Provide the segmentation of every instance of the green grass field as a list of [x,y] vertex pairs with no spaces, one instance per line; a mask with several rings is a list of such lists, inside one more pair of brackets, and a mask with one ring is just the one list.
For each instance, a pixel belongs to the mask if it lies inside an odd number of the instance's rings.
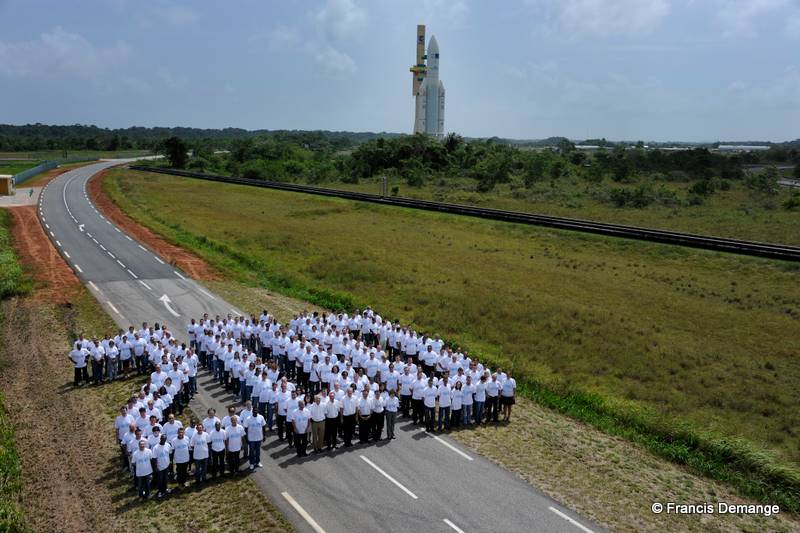
[[[145,155],[151,154],[146,150],[119,150],[115,151],[93,150],[69,150],[66,157],[85,157],[116,158],[133,157]],[[59,160],[64,159],[64,150],[41,150],[39,151],[13,152],[0,152],[0,158],[27,158],[43,160]]]
[[0,160],[0,174],[9,175],[13,175],[33,167],[41,163],[39,160]]
[[[108,192],[130,215],[174,241],[191,248],[229,275],[325,305],[369,303],[385,315],[441,335],[552,390],[579,392],[583,398],[599,396],[612,422],[625,418],[652,427],[689,427],[693,433],[744,439],[744,446],[769,465],[790,465],[800,460],[800,413],[797,409],[800,368],[796,340],[800,315],[800,270],[795,265],[686,249],[302,195],[116,169],[104,183]],[[560,409],[584,419],[585,404],[575,402]],[[680,461],[680,451],[665,453]],[[675,438],[670,428],[662,440]]]
[[[791,196],[792,190],[784,187],[776,197],[769,197],[750,191],[742,182],[731,182],[730,191],[719,190],[705,199],[703,205],[679,206],[671,207],[653,204],[644,208],[618,208],[600,199],[610,187],[634,187],[646,181],[643,177],[636,184],[622,185],[607,180],[600,184],[592,184],[575,176],[551,182],[540,182],[530,189],[510,184],[499,184],[495,190],[487,193],[475,193],[475,179],[453,179],[440,183],[429,183],[419,188],[410,187],[401,180],[390,182],[389,189],[398,186],[399,196],[569,217],[758,241],[800,245],[800,210],[787,210],[782,207],[783,202]],[[369,180],[354,184],[335,182],[325,183],[320,186],[379,194],[379,181]],[[655,183],[683,198],[687,196],[688,183]]]

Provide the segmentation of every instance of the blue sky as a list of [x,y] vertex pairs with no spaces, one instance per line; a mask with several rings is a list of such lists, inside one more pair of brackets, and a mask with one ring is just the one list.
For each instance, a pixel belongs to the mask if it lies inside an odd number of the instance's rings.
[[470,136],[540,138],[553,135],[639,140],[786,140],[800,137],[800,0],[369,0],[230,0],[226,1],[108,0],[55,1],[0,0],[0,123],[90,123],[105,127],[143,125],[406,132],[413,125],[410,66],[414,59],[415,24],[424,22],[441,46],[441,76],[447,90],[446,129]]

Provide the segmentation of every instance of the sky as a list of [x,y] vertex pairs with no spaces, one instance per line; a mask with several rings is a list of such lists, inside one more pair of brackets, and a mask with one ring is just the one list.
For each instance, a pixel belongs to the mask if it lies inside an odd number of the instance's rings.
[[414,124],[410,66],[414,63],[416,24],[424,22],[441,47],[440,75],[446,89],[445,129],[472,137],[543,138],[551,136],[655,141],[788,140],[800,137],[800,0],[228,0],[224,1],[113,0],[0,0],[0,123],[95,124],[102,127],[171,126],[409,132]]

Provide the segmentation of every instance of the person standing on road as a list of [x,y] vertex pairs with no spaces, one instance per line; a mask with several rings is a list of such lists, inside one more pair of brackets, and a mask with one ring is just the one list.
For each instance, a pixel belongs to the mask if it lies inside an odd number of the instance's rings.
[[363,444],[369,441],[371,425],[372,405],[372,401],[369,397],[369,389],[365,387],[362,391],[362,396],[358,401],[358,406],[357,411],[359,427],[359,442]]
[[474,402],[473,407],[475,424],[480,425],[483,419],[483,411],[486,399],[486,375],[482,374],[475,385]]
[[353,395],[354,387],[347,387],[345,395],[341,400],[342,410],[342,434],[345,447],[351,447],[355,429],[358,405],[358,399]]
[[433,378],[428,378],[427,386],[423,389],[422,393],[424,408],[424,414],[426,430],[428,432],[433,432],[435,429],[434,425],[435,421],[435,414],[436,402],[438,394],[438,390],[434,385]]
[[336,399],[336,392],[329,392],[327,400],[324,405],[325,415],[325,442],[328,451],[337,449],[337,434],[341,410],[341,405],[340,401]]
[[471,380],[471,376],[466,376],[466,381],[462,388],[462,398],[463,420],[463,426],[469,426],[472,422],[472,409],[474,401],[474,390],[475,388]]
[[248,454],[251,470],[263,467],[260,457],[261,453],[261,446],[264,436],[264,429],[266,422],[263,416],[256,412],[253,413],[244,423],[247,432]]
[[461,427],[463,419],[462,412],[462,381],[456,381],[451,393],[451,427]]
[[138,443],[138,449],[133,452],[131,461],[134,466],[135,480],[139,498],[144,501],[149,497],[151,477],[153,470],[152,466],[153,454],[151,450],[147,448],[145,440],[141,439]]
[[438,411],[438,422],[437,429],[440,433],[444,429],[449,431],[451,422],[452,391],[449,383],[447,374],[445,373],[438,387],[439,408]]
[[385,402],[385,419],[386,423],[387,439],[391,440],[395,439],[395,434],[394,430],[400,402],[394,389],[390,389],[388,392],[388,396]]
[[302,400],[298,402],[298,407],[293,413],[291,417],[295,436],[294,436],[297,452],[297,457],[302,457],[307,456],[308,432],[310,428],[311,415],[311,411],[305,407],[305,403]]
[[314,453],[317,454],[321,452],[324,443],[326,418],[325,407],[321,402],[321,398],[319,394],[314,396],[314,402],[306,409],[310,412],[311,418],[311,425],[312,445]]

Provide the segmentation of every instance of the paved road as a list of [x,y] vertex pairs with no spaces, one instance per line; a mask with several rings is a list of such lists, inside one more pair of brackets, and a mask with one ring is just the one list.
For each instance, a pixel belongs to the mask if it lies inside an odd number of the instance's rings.
[[[362,531],[521,532],[542,531],[553,532],[600,531],[599,527],[576,515],[521,480],[446,437],[430,436],[401,420],[396,441],[354,447],[300,460],[272,435],[266,439],[262,456],[265,467],[252,474],[257,484],[300,531]],[[71,170],[50,182],[41,195],[39,217],[62,256],[121,327],[156,321],[169,324],[179,337],[189,319],[206,313],[224,315],[238,310],[131,238],[100,214],[87,197],[86,182],[92,174],[120,162],[109,161]],[[202,413],[209,405],[220,411],[235,400],[204,374],[199,377],[200,394],[195,399],[194,411]]]

